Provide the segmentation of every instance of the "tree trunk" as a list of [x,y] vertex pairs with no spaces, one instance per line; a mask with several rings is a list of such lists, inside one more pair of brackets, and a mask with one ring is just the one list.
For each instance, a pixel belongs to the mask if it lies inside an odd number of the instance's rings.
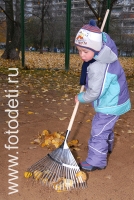
[[[96,11],[93,7],[90,1],[91,0],[85,0],[90,9],[93,13],[97,20],[97,25],[100,29],[105,15],[105,11],[106,12],[108,5],[107,6],[108,2],[107,0],[100,1],[96,1],[98,2],[98,10]],[[110,17],[111,11],[113,7],[113,5],[118,1],[116,0],[111,0],[110,3],[110,8],[109,8],[110,10],[109,15],[109,19]]]
[[40,46],[40,53],[43,54],[43,50],[44,40],[44,11],[45,7],[44,4],[44,0],[43,1],[42,11],[41,22],[41,33]]
[[1,57],[5,59],[9,59],[16,60],[20,59],[19,56],[21,45],[21,33],[20,16],[20,3],[21,2],[17,1],[16,6],[16,21],[14,21],[13,4],[13,0],[6,0],[5,3],[5,11],[6,15],[7,31],[6,44],[6,48],[4,52]]
[[44,23],[45,19],[44,18],[47,12],[51,1],[49,0],[45,0],[47,1],[43,0],[42,3],[41,19],[41,31],[40,46],[40,53],[43,53],[44,39],[44,31],[45,33],[44,28]]

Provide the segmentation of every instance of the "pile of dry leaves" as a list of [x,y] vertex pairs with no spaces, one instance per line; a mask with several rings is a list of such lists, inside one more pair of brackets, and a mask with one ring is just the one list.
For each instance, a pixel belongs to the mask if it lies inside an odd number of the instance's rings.
[[[56,148],[60,147],[60,146],[64,141],[65,139],[64,132],[59,133],[59,132],[50,133],[48,130],[43,130],[43,132],[36,137],[32,142],[31,140],[31,144],[36,144],[42,147],[46,147],[50,149]],[[68,144],[68,145],[71,150],[75,150],[77,151],[81,149],[79,148],[81,144],[80,145],[78,140],[71,140],[73,141],[69,141]]]

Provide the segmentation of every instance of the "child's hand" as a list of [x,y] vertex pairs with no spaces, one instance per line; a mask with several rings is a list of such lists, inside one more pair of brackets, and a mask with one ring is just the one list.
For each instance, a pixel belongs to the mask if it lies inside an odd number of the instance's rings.
[[79,102],[78,101],[78,97],[76,95],[75,97],[75,103]]

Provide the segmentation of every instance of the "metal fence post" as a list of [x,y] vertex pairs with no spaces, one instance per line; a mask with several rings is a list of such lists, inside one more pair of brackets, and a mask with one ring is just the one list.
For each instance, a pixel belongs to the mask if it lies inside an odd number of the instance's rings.
[[70,25],[71,11],[71,0],[67,0],[66,9],[66,36],[65,41],[66,39],[65,46],[65,70],[67,70],[68,72],[69,68],[70,54]]
[[[106,33],[110,32],[109,31],[109,24],[110,18],[110,14],[109,14],[107,19],[106,26]],[[111,10],[110,9],[111,0],[108,0],[107,5],[107,9]]]

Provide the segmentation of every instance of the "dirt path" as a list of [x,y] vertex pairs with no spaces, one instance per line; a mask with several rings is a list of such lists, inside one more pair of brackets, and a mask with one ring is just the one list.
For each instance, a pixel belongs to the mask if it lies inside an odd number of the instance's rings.
[[[20,93],[18,98],[16,97],[19,103],[17,108],[19,111],[19,116],[17,119],[19,123],[18,128],[17,126],[17,122],[10,122],[10,126],[16,126],[14,137],[9,137],[13,134],[8,132],[9,128],[9,121],[11,120],[5,110],[9,108],[9,102],[10,98],[6,97],[4,90],[10,90],[9,86],[3,74],[0,91],[0,120],[1,128],[0,153],[0,171],[1,177],[0,200],[64,200],[77,200],[75,199],[84,200],[134,200],[134,105],[134,94],[132,90],[130,91],[132,106],[131,111],[121,117],[115,127],[115,143],[113,153],[109,156],[107,169],[100,171],[95,171],[87,174],[88,178],[87,184],[87,188],[79,190],[74,190],[66,192],[58,193],[54,190],[45,186],[42,186],[31,179],[27,180],[23,175],[27,168],[47,154],[49,150],[36,145],[30,144],[30,141],[45,129],[52,132],[57,131],[61,132],[66,131],[74,105],[74,94],[69,93],[66,99],[62,90],[60,92],[55,89],[50,89],[44,92],[37,87],[35,91],[34,85],[26,84],[26,80],[19,76],[20,81],[19,86]],[[87,141],[89,137],[91,125],[91,122],[94,112],[91,105],[80,105],[69,139],[78,139],[80,144],[80,151],[73,152],[78,162],[86,158],[87,152]],[[8,193],[13,192],[11,189],[11,182],[18,184],[18,192],[13,194],[8,195]],[[8,162],[12,155],[18,157],[18,165],[15,166],[15,159],[13,164]],[[18,149],[12,149],[8,150],[4,145],[9,145],[9,141],[13,143]],[[12,176],[8,176],[9,173],[16,173],[12,170],[18,170],[18,179],[14,180]],[[61,122],[60,117],[68,117]],[[17,129],[20,131],[17,134]],[[17,101],[13,103],[17,104]],[[33,112],[30,115],[29,112]]]

